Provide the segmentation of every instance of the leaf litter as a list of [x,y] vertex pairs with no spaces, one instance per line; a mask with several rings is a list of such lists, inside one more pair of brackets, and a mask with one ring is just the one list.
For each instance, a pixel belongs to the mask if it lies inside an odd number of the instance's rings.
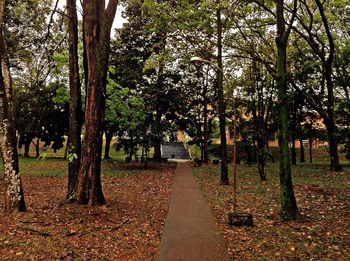
[[[295,192],[298,206],[303,218],[297,221],[286,222],[280,219],[279,193],[277,167],[270,170],[270,176],[268,182],[261,182],[255,168],[242,165],[238,167],[238,211],[254,214],[254,227],[230,227],[227,223],[227,213],[232,211],[232,186],[219,186],[219,180],[220,166],[205,166],[194,169],[194,173],[211,208],[224,237],[230,256],[235,260],[350,260],[350,188],[349,184],[350,172],[339,173],[329,173],[325,167],[323,171],[317,170],[309,178],[306,173],[302,178],[296,177]],[[328,182],[324,183],[325,175]]]
[[[67,203],[61,203],[65,196],[67,179],[63,177],[22,177],[28,211],[24,213],[4,214],[3,202],[0,203],[0,255],[2,260],[122,260],[155,260],[158,253],[162,234],[168,209],[174,168],[173,164],[151,165],[147,171],[137,166],[137,171],[128,172],[128,166],[124,165],[121,168],[124,175],[102,177],[103,188],[107,202],[105,206],[85,206]],[[0,197],[4,198],[4,183],[0,180]],[[129,166],[130,169],[136,166]]]

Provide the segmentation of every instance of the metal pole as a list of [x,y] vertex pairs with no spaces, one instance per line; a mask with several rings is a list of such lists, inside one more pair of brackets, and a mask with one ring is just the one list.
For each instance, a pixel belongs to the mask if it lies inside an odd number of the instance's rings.
[[237,158],[236,136],[236,124],[235,105],[235,99],[233,95],[233,154],[234,152],[233,159],[233,210],[234,214],[236,214],[237,208],[237,173],[236,168],[237,168],[236,164]]
[[234,127],[233,144],[234,148],[233,167],[233,212],[236,213],[237,201],[237,181],[236,183],[237,177],[236,179],[237,175],[236,167],[237,155],[236,138],[236,120],[234,115]]

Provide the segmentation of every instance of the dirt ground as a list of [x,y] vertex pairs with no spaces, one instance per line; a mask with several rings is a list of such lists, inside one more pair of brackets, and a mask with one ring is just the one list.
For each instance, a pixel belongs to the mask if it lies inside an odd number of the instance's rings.
[[[119,171],[118,176],[102,176],[103,188],[107,202],[105,206],[92,207],[66,203],[62,204],[65,195],[67,178],[63,177],[22,177],[28,212],[8,215],[3,213],[4,208],[2,200],[0,206],[0,260],[151,260],[155,260],[158,253],[163,229],[169,203],[171,183],[175,165],[167,164],[144,170],[137,168],[133,171],[125,165],[126,175],[119,175],[124,171]],[[4,187],[0,180],[0,199],[3,199]]]

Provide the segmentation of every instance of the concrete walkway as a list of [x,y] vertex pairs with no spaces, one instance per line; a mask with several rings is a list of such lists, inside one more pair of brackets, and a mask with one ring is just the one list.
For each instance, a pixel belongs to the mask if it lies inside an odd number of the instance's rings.
[[226,248],[222,237],[217,226],[214,222],[214,218],[207,203],[204,199],[198,186],[192,174],[192,171],[188,163],[183,162],[179,162],[176,167],[171,196],[169,211],[167,216],[160,249],[159,261],[171,261],[175,260],[198,261],[208,260],[213,261],[229,260]]

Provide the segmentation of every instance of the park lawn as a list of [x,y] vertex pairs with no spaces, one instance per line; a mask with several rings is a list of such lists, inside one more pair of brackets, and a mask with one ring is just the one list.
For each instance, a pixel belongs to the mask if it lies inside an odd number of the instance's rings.
[[147,170],[137,163],[127,165],[110,160],[104,160],[102,166],[102,182],[107,204],[103,206],[83,206],[64,202],[67,182],[66,174],[67,160],[50,158],[42,160],[20,158],[22,178],[28,212],[8,215],[3,213],[4,183],[0,179],[0,255],[2,260],[130,260],[155,260],[159,249],[163,229],[168,209],[170,194],[170,190],[175,164],[161,164],[151,163]]
[[[350,169],[346,168],[343,172],[333,173],[328,172],[328,164],[304,164],[293,168],[294,183],[297,202],[303,218],[299,221],[285,222],[279,218],[279,194],[278,165],[269,163],[267,172],[268,182],[260,182],[256,166],[238,165],[238,211],[252,213],[254,220],[254,227],[231,227],[227,225],[227,214],[232,208],[232,186],[219,186],[220,166],[206,165],[194,168],[193,172],[201,187],[203,192],[211,207],[224,236],[230,254],[236,260],[349,260],[350,254]],[[232,165],[229,173],[232,177]]]

